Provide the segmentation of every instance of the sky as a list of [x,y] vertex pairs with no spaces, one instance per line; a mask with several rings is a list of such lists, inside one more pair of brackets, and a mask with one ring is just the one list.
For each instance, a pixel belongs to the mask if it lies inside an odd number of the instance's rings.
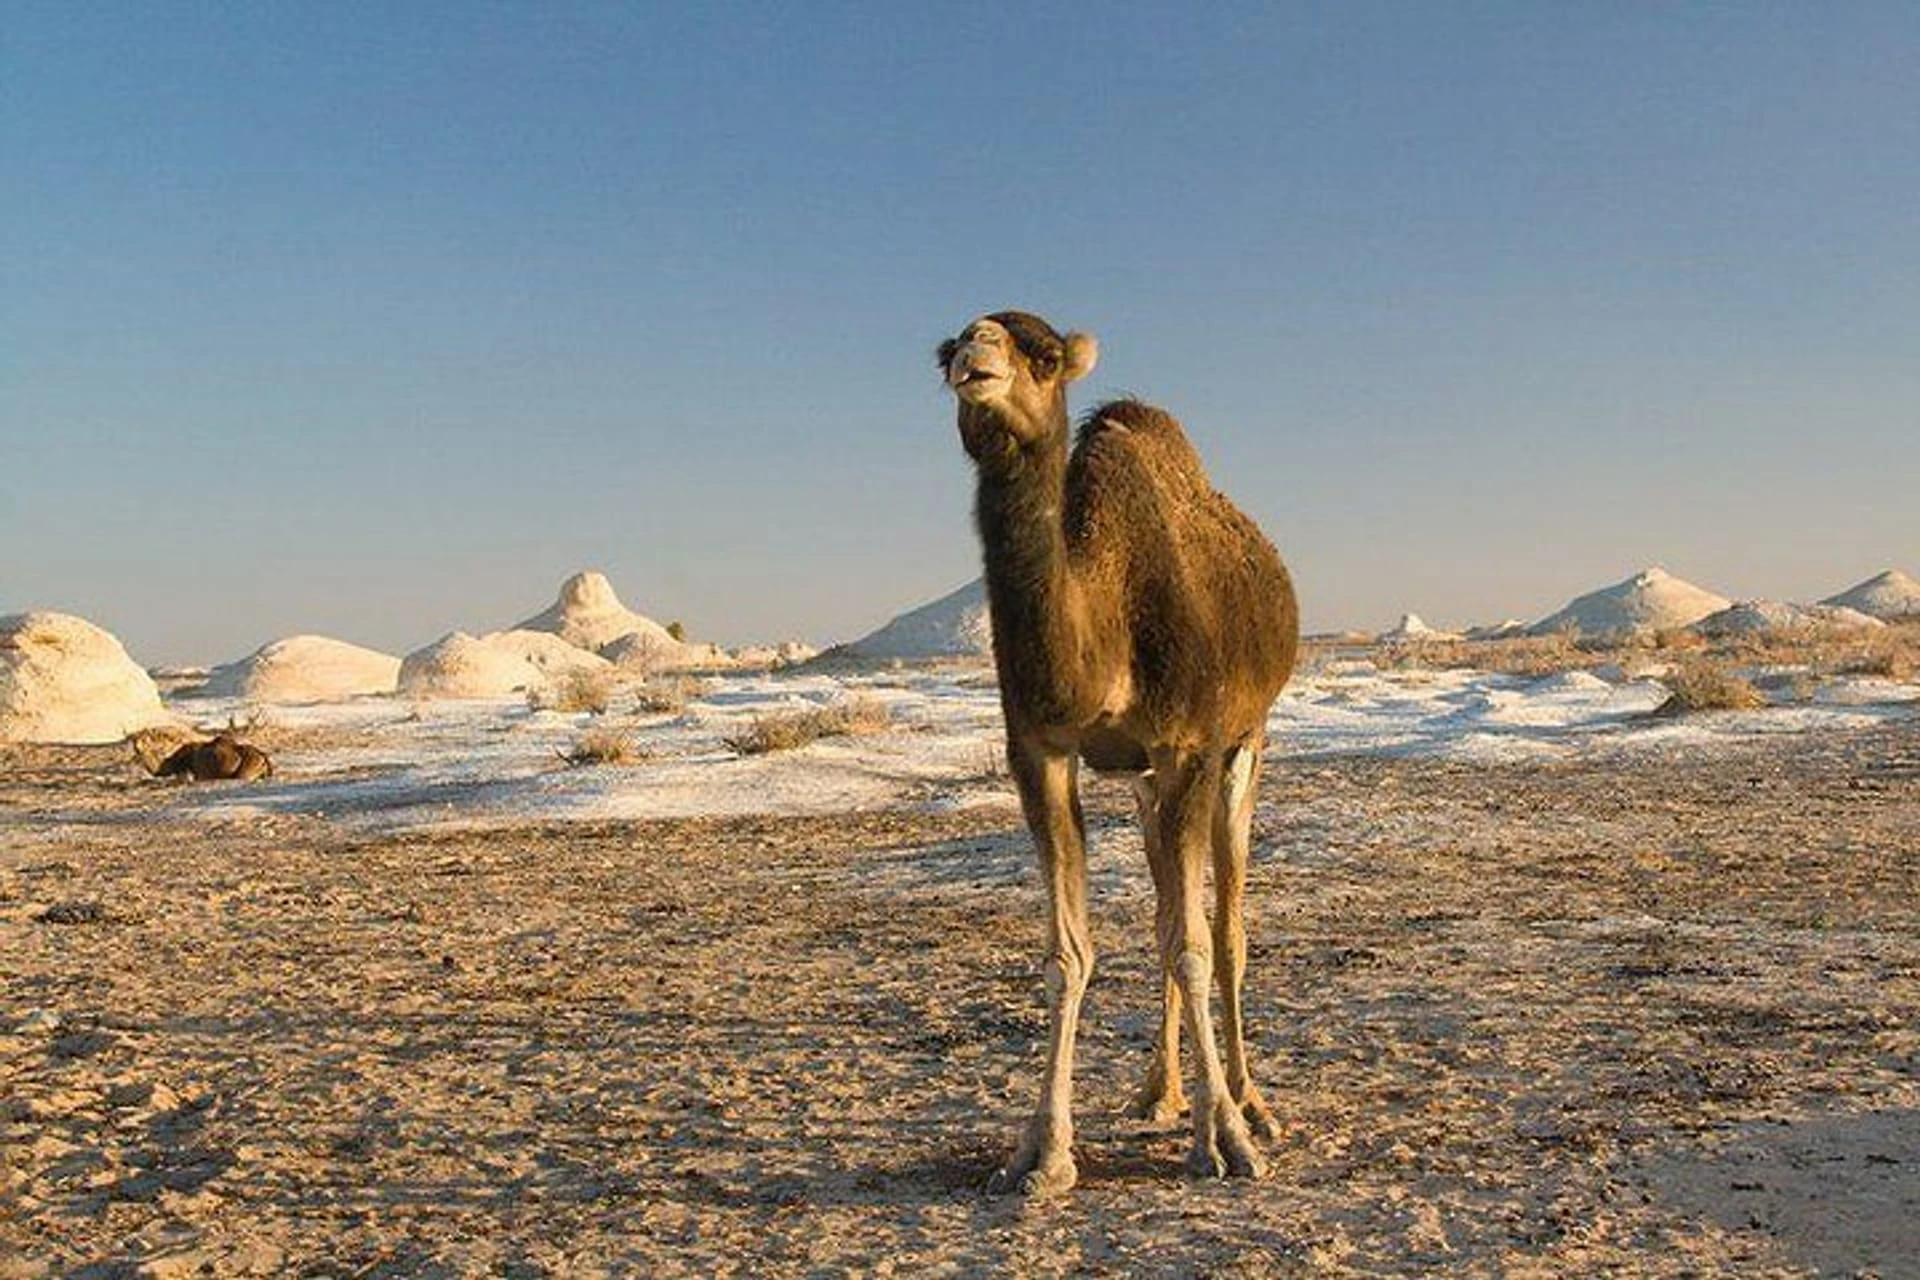
[[1920,9],[1904,4],[702,4],[11,4],[0,33],[0,609],[59,608],[107,626],[146,664],[230,661],[279,636],[313,631],[396,652],[533,615],[578,568],[604,570],[630,607],[719,643],[849,640],[977,575],[971,475],[931,359],[934,346],[977,314],[1015,306],[1100,336],[1103,359],[1073,402],[1137,393],[1182,417],[1217,485],[1264,525],[1294,572],[1308,629],[1385,628],[1408,609],[1441,626],[1536,616],[1653,563],[1731,597],[1820,598],[1894,565],[1920,573]]

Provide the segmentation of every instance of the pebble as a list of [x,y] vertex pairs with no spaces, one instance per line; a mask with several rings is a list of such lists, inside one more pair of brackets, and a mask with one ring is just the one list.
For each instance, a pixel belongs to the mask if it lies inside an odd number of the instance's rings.
[[53,1035],[64,1025],[64,1020],[59,1013],[52,1010],[35,1008],[28,1013],[16,1029],[16,1034],[31,1035]]

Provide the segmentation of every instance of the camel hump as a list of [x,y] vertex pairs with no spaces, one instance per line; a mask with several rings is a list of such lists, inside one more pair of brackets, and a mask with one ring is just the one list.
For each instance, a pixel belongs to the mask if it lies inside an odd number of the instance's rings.
[[1106,402],[1093,408],[1084,416],[1081,428],[1081,439],[1086,439],[1105,431],[1118,429],[1186,442],[1185,432],[1177,418],[1164,410],[1134,398],[1123,398]]
[[1098,454],[1104,445],[1124,443],[1129,450],[1157,457],[1161,464],[1201,477],[1205,475],[1204,467],[1178,419],[1164,410],[1135,399],[1119,399],[1097,406],[1083,418],[1077,443],[1081,449]]

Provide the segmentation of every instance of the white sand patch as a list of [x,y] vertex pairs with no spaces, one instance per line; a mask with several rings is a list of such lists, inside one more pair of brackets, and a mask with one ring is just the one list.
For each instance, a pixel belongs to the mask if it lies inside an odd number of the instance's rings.
[[0,740],[76,744],[116,742],[138,729],[169,721],[154,681],[128,655],[116,637],[82,618],[54,612],[43,611],[0,617]]
[[204,692],[210,696],[239,698],[250,702],[296,704],[338,701],[363,696],[391,693],[397,688],[401,658],[318,635],[297,635],[272,642],[244,659],[215,668],[210,674]]
[[[988,805],[1017,813],[995,684],[984,669],[904,669],[862,674],[728,672],[711,678],[681,713],[646,713],[618,700],[604,716],[529,710],[524,696],[416,702],[388,700],[273,710],[274,725],[343,730],[329,747],[279,752],[274,783],[248,791],[181,792],[180,810],[228,818],[243,813],[303,813],[384,828],[500,823],[517,820],[601,820],[756,814],[822,814],[879,809],[942,811]],[[1666,688],[1649,680],[1609,681],[1583,671],[1533,679],[1471,671],[1384,671],[1356,662],[1300,680],[1277,702],[1270,720],[1270,761],[1282,770],[1317,757],[1361,753],[1487,762],[1610,758],[1617,753],[1696,753],[1759,736],[1865,725],[1907,712],[1920,686],[1860,679],[1825,684],[1812,702],[1755,711],[1668,718],[1649,714],[1666,698]],[[760,718],[852,699],[877,700],[889,710],[890,726],[880,733],[818,740],[800,749],[748,756],[727,745]],[[587,731],[622,734],[636,749],[636,763],[571,767],[561,759]],[[228,703],[209,700],[191,705],[216,724]]]
[[1843,592],[1824,600],[1823,604],[1853,609],[1883,620],[1920,617],[1920,580],[1898,569],[1889,569]]
[[1729,599],[1675,577],[1657,565],[1614,585],[1577,597],[1561,610],[1537,622],[1530,630],[1537,635],[1548,635],[1571,629],[1581,636],[1615,638],[1649,634],[1687,626],[1731,606]]

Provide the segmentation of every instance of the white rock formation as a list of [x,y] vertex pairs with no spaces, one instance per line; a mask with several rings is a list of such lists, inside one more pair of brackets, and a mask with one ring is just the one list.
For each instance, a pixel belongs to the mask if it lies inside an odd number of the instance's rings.
[[155,683],[109,632],[73,615],[44,611],[0,617],[0,740],[74,744],[115,742],[138,730],[168,721]]
[[550,633],[517,629],[476,637],[456,631],[406,656],[399,666],[397,692],[412,697],[433,698],[491,697],[551,687],[572,674],[606,671],[612,666],[605,658],[578,648]]
[[391,693],[396,689],[402,659],[335,639],[314,635],[296,635],[271,642],[246,658],[215,668],[209,675],[204,692],[210,696],[235,697],[257,702],[287,704],[337,702],[361,696]]
[[668,635],[660,639],[650,633],[634,632],[622,636],[599,649],[599,654],[614,664],[633,671],[646,672],[734,666],[735,659],[717,645],[677,642]]
[[1920,617],[1920,580],[1898,569],[1889,569],[1837,595],[1828,598],[1820,603],[1853,609],[1884,621]]
[[1823,630],[1869,630],[1886,626],[1880,620],[1851,608],[1829,605],[1804,606],[1768,600],[1751,600],[1738,602],[1693,624],[1691,629],[1712,639],[1732,636],[1815,632]]
[[1729,607],[1732,601],[1676,577],[1655,566],[1617,584],[1577,597],[1561,610],[1535,623],[1529,632],[1535,635],[1548,635],[1571,629],[1581,637],[1620,640],[1689,626],[1703,618]]
[[774,645],[753,645],[736,650],[731,656],[734,663],[743,668],[771,668],[797,665],[818,656],[818,649],[799,640],[787,640]]
[[1405,613],[1394,628],[1380,634],[1377,638],[1382,643],[1402,642],[1416,640],[1439,641],[1453,641],[1461,638],[1458,634],[1434,629],[1415,613]]
[[947,595],[897,617],[877,630],[835,651],[840,655],[855,658],[908,660],[983,656],[991,653],[991,628],[983,581],[977,579]]
[[518,624],[515,630],[550,633],[579,648],[594,651],[624,666],[641,666],[652,670],[725,665],[728,660],[724,651],[713,645],[688,643],[675,639],[665,625],[625,607],[604,574],[594,571],[575,573],[562,584],[556,604]]

